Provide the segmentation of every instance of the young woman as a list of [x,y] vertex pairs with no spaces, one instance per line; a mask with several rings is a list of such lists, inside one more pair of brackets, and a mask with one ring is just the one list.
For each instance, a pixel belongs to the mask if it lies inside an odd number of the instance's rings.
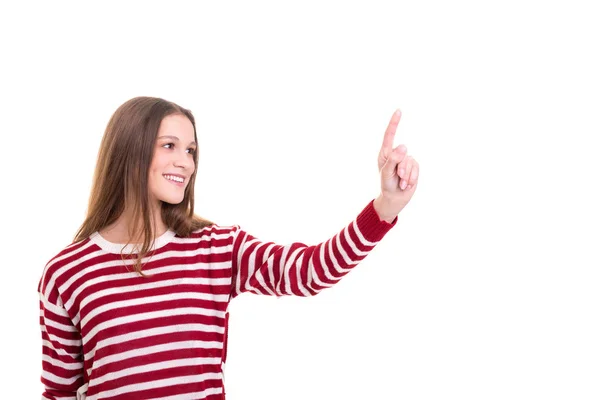
[[381,193],[365,207],[353,221],[328,241],[312,246],[299,243],[283,245],[258,240],[238,226],[221,226],[194,215],[194,186],[198,159],[195,120],[190,111],[160,98],[138,97],[128,101],[118,108],[109,121],[99,151],[87,215],[73,242],[49,261],[45,267],[39,284],[41,329],[43,345],[43,399],[170,399],[224,399],[223,372],[227,348],[228,303],[243,292],[277,296],[288,295],[311,296],[336,283],[363,259],[396,223],[398,215],[416,191],[419,169],[417,162],[406,154],[406,146],[391,148],[401,112],[395,112],[385,133],[378,161],[381,177]]

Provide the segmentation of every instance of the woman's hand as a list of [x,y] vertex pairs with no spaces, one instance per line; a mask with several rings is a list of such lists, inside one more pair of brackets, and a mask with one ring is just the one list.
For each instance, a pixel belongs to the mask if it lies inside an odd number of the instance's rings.
[[392,148],[397,127],[400,120],[401,114],[400,110],[396,110],[391,119],[385,132],[382,147],[378,156],[378,166],[381,178],[381,192],[378,198],[375,199],[374,206],[380,218],[391,223],[397,215],[408,203],[412,197],[417,187],[419,172],[419,166],[416,160],[407,154],[407,150],[406,146],[401,144],[394,148]]

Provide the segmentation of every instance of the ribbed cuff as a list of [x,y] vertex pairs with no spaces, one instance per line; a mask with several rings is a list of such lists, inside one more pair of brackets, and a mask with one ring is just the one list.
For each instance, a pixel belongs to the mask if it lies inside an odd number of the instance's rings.
[[388,223],[387,221],[381,220],[374,207],[374,199],[369,202],[369,203],[358,216],[356,221],[359,230],[368,241],[377,242],[381,240],[390,229],[396,225],[398,219],[397,215],[392,222]]

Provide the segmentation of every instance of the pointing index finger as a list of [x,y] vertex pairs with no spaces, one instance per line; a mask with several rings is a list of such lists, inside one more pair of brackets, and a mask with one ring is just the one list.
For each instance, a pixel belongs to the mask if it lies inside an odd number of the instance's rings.
[[383,141],[382,148],[385,154],[388,154],[392,151],[395,134],[401,117],[401,113],[400,109],[397,109],[392,116],[387,128],[385,132]]

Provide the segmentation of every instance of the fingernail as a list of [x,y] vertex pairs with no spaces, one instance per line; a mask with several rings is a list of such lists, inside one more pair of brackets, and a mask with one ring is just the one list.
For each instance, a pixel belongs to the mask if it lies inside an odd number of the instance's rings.
[[405,190],[403,189],[405,189],[407,185],[407,181],[405,180],[404,180],[401,185],[401,189]]

